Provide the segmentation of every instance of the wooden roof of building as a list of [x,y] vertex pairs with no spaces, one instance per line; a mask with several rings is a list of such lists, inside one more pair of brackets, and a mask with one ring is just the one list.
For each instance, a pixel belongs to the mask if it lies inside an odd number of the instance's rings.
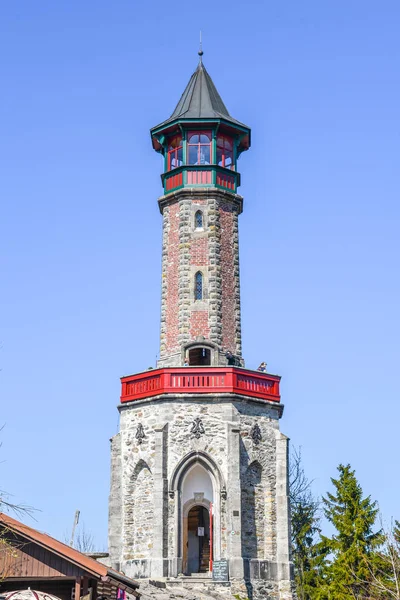
[[44,533],[38,531],[22,523],[3,513],[0,513],[0,527],[8,533],[13,533],[23,538],[28,542],[36,544],[52,554],[57,556],[97,579],[103,581],[112,580],[117,587],[133,591],[139,588],[139,583],[112,569],[69,546]]

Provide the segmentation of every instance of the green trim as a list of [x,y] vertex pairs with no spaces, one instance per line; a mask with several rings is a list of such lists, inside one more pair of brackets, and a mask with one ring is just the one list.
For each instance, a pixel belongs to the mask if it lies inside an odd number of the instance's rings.
[[185,134],[183,138],[182,139],[182,152],[183,156],[182,157],[183,161],[183,165],[186,165],[187,151],[187,140],[186,131]]
[[245,125],[240,125],[231,121],[222,118],[220,119],[211,119],[200,118],[196,119],[176,119],[173,121],[167,123],[161,124],[151,129],[150,132],[151,136],[155,136],[159,133],[169,129],[175,125],[183,126],[187,124],[202,124],[206,123],[222,125],[223,124],[228,126],[232,129],[236,129],[246,134],[250,134],[250,128]]
[[166,148],[166,151],[164,153],[164,171],[167,172],[168,168],[168,151]]
[[213,128],[212,147],[212,159],[216,164],[217,154],[217,130],[218,128],[214,129]]
[[161,177],[163,181],[167,175],[180,173],[180,171],[195,170],[202,170],[200,171],[209,170],[215,170],[235,177],[239,177],[241,175],[237,171],[230,169],[214,164],[207,165],[182,165],[176,168],[166,172],[162,173]]
[[217,184],[214,186],[218,189],[220,189],[224,190],[229,193],[236,194],[237,192],[237,186],[235,186],[235,188],[233,190],[226,187],[222,186],[218,184]]
[[185,187],[184,185],[180,185],[175,187],[168,190],[166,189],[166,185],[164,185],[164,195],[166,195],[179,189],[183,189]]

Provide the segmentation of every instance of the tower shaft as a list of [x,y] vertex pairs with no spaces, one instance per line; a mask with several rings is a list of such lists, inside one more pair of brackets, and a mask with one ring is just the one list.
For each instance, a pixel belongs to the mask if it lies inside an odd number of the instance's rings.
[[159,203],[163,218],[162,293],[160,355],[159,366],[178,366],[191,357],[192,347],[205,342],[204,350],[210,347],[210,364],[214,366],[226,364],[226,352],[241,358],[241,339],[238,217],[242,208],[242,197],[213,188],[190,189],[186,188],[161,198]]

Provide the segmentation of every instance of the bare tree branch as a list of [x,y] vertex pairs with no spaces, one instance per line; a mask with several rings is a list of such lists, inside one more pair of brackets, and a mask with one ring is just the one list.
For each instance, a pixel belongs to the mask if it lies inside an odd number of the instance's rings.
[[93,552],[95,549],[95,543],[93,534],[88,532],[83,525],[81,530],[78,533],[75,545],[75,548],[81,552],[86,553]]

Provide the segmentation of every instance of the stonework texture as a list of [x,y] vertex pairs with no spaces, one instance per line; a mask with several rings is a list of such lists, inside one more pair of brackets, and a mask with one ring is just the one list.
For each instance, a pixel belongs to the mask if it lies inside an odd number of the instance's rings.
[[[227,394],[215,396],[203,394],[199,396],[163,396],[120,406],[120,433],[111,440],[112,466],[109,527],[109,546],[111,565],[133,578],[146,577],[156,578],[177,577],[186,570],[185,555],[187,543],[184,524],[190,507],[202,502],[206,508],[212,500],[214,513],[213,560],[229,560],[230,591],[242,598],[292,598],[289,547],[290,528],[288,507],[287,454],[288,440],[279,430],[279,419],[282,407],[274,403]],[[202,496],[196,486],[190,488],[190,472],[199,465],[211,483]],[[143,427],[144,437],[136,438],[139,424]],[[252,434],[255,426],[259,427],[260,439]]]
[[[177,366],[182,364],[182,347],[200,335],[224,352],[228,351],[240,357],[242,352],[241,339],[238,222],[238,216],[241,212],[242,200],[240,196],[212,188],[193,189],[189,188],[162,197],[159,202],[163,218],[161,331],[160,336],[160,366]],[[201,300],[195,298],[195,276],[198,271],[203,275],[203,296]],[[203,227],[196,228],[195,213],[200,210],[203,216]]]

